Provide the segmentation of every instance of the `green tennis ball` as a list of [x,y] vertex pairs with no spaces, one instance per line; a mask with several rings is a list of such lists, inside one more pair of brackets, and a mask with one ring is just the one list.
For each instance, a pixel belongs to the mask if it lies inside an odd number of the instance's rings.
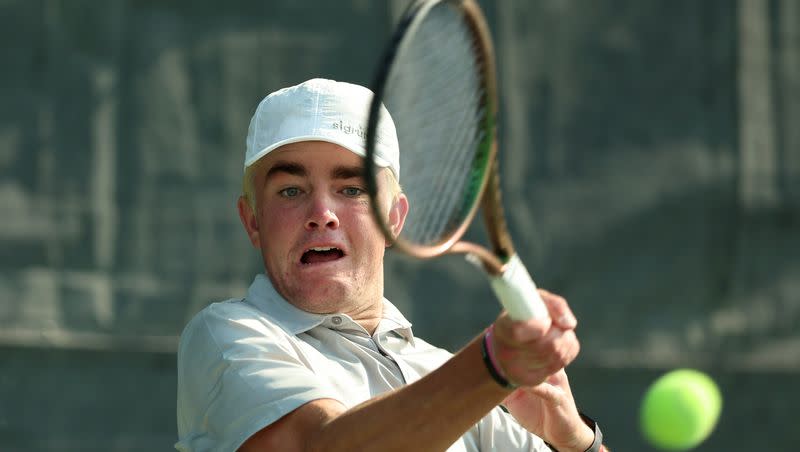
[[669,372],[657,379],[648,389],[643,399],[640,414],[640,421],[643,434],[654,446],[666,450],[680,451],[695,447],[707,438],[715,427],[721,411],[722,401],[720,392],[714,381],[704,373],[690,369],[678,369]]

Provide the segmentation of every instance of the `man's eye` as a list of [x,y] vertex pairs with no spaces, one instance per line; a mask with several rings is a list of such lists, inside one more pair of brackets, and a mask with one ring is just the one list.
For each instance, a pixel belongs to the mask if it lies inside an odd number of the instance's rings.
[[364,191],[360,188],[356,187],[347,187],[342,191],[345,196],[351,197],[355,197],[360,196],[363,192]]
[[282,196],[288,198],[292,198],[298,196],[300,193],[300,189],[296,187],[291,187],[283,189],[278,193]]

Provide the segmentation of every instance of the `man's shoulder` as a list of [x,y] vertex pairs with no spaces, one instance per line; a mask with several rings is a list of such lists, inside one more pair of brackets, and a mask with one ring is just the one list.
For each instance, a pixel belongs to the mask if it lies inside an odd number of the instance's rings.
[[[232,298],[225,300],[214,302],[206,306],[197,313],[195,317],[199,316],[220,315],[235,315],[252,311],[257,311],[259,310],[245,299],[241,297],[239,298]],[[253,316],[258,312],[252,312]]]
[[216,343],[234,341],[243,336],[251,336],[255,334],[259,336],[285,336],[287,333],[267,315],[256,307],[249,303],[243,298],[234,298],[214,303],[208,305],[194,315],[187,324],[181,335],[181,343],[188,342],[200,337]]
[[197,327],[210,321],[216,321],[246,317],[251,317],[255,318],[260,315],[256,308],[251,305],[243,298],[232,298],[226,300],[215,302],[207,305],[193,315],[187,324],[186,329],[193,327]]

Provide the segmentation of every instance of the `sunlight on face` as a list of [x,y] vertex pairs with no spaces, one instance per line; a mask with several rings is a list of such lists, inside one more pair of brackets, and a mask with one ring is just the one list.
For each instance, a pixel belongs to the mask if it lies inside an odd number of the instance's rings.
[[[312,141],[286,145],[269,154],[251,168],[245,178],[245,193],[240,202],[240,215],[253,245],[261,250],[266,271],[276,289],[289,301],[304,310],[319,313],[352,311],[381,301],[383,294],[383,258],[387,241],[374,222],[363,178],[361,157],[337,145],[325,142]],[[394,205],[405,205],[405,198],[390,171],[385,169],[378,186],[387,201],[386,213],[391,229],[399,233],[406,209],[395,209]]]

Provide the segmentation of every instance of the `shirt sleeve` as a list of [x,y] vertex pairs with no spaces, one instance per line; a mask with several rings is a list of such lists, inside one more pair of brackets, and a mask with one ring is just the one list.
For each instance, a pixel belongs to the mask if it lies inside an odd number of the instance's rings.
[[340,395],[305,364],[301,354],[288,334],[256,313],[252,308],[238,303],[226,302],[212,305],[202,311],[188,324],[181,337],[178,355],[178,426],[179,440],[175,447],[182,451],[234,451],[253,434],[304,404],[313,400],[324,398],[341,399]]

